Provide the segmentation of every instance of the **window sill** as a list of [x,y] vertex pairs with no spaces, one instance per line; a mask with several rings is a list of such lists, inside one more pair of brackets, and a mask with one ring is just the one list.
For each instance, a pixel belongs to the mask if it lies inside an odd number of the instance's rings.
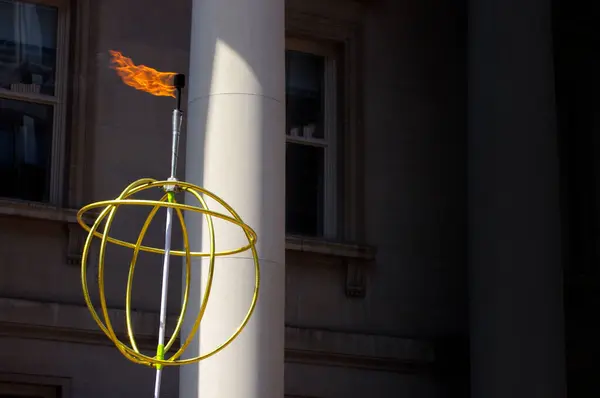
[[46,221],[58,222],[66,225],[66,240],[67,244],[65,260],[67,264],[74,265],[81,265],[81,254],[85,237],[84,231],[77,222],[77,209],[67,208],[62,208],[48,204],[35,202],[10,199],[0,199],[0,216],[23,218]]
[[0,199],[0,216],[6,216],[17,217],[41,220],[54,221],[66,223],[77,223],[76,219],[77,209],[63,208],[58,207],[48,204],[10,199]]
[[286,235],[286,250],[288,250],[341,257],[352,259],[373,260],[375,257],[375,249],[371,246],[342,242],[329,241],[325,239]]
[[[365,297],[367,286],[367,271],[374,265],[376,253],[375,248],[371,246],[332,241],[328,241],[323,239],[297,236],[286,236],[286,250],[320,255],[336,257],[342,260],[341,264],[345,267],[345,292],[347,297],[360,298]],[[309,259],[307,263],[312,263]]]
[[[324,239],[296,236],[286,236],[286,250],[337,257],[344,259],[346,270],[346,294],[351,297],[364,297],[366,289],[366,268],[375,262],[375,248],[371,246],[340,242],[328,241]],[[0,216],[19,217],[40,220],[59,222],[67,224],[67,250],[66,263],[73,265],[81,265],[81,251],[85,236],[82,229],[78,226],[76,216],[78,209],[61,208],[47,204],[7,199],[0,199]]]
[[[324,239],[298,236],[288,235],[286,238],[286,250],[334,256],[352,259],[373,260],[375,257],[375,249],[371,246],[349,243],[330,241]],[[79,209],[65,208],[57,207],[49,204],[9,199],[0,199],[0,216],[7,216],[68,223],[77,223],[76,216]]]

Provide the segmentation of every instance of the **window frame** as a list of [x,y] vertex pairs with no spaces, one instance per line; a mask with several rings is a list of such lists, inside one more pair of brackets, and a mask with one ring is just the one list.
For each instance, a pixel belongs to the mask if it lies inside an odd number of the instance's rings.
[[[17,2],[56,7],[58,11],[57,30],[57,36],[56,41],[57,45],[55,91],[53,96],[31,93],[22,93],[0,88],[0,98],[53,106],[52,142],[50,155],[49,190],[48,201],[43,203],[56,206],[60,206],[63,202],[63,195],[65,184],[67,131],[68,80],[69,70],[71,16],[71,8],[69,0],[17,0]],[[2,201],[28,201],[18,198],[8,198],[2,197]]]
[[[286,37],[299,38],[316,42],[331,43],[338,47],[340,56],[339,75],[339,87],[341,93],[337,103],[340,114],[339,125],[339,149],[338,154],[339,162],[338,231],[335,241],[352,243],[363,242],[366,238],[365,220],[364,175],[364,150],[363,95],[364,89],[362,84],[364,48],[363,44],[364,34],[363,29],[365,6],[359,2],[340,3],[332,2],[317,2],[302,0],[286,0],[285,23]],[[317,238],[310,241],[316,242],[325,240]],[[295,238],[288,236],[287,241]]]
[[[0,372],[0,394],[10,392],[10,387],[15,387],[22,390],[17,392],[19,393],[28,392],[23,390],[29,390],[46,398],[69,398],[72,396],[71,391],[71,382],[70,378],[51,376],[16,373],[8,373]],[[24,398],[28,397],[25,394]]]
[[57,387],[44,385],[40,385],[20,383],[12,383],[0,382],[0,397],[7,396],[23,396],[23,398],[35,397],[52,398],[59,398],[60,393]]
[[[285,130],[286,142],[303,145],[320,147],[324,149],[324,165],[323,176],[324,180],[323,211],[322,226],[323,236],[313,236],[319,238],[333,239],[338,237],[338,205],[339,189],[338,184],[339,162],[339,147],[338,134],[339,116],[337,100],[340,90],[338,82],[338,70],[340,62],[339,55],[334,46],[316,41],[290,37],[286,37],[286,51],[294,51],[321,56],[324,60],[323,119],[324,139],[316,139],[290,136]],[[286,236],[290,234],[286,230]]]

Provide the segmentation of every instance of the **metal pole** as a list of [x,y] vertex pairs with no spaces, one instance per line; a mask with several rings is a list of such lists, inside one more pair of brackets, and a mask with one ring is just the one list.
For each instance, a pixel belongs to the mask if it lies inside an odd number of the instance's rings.
[[[169,273],[172,228],[173,210],[170,206],[167,210],[165,236],[165,250],[163,262],[163,269],[161,295],[160,315],[157,351],[157,359],[164,359],[164,346],[166,326],[167,310],[167,300]],[[185,85],[185,75],[178,74],[174,78],[174,84],[176,91],[176,98],[177,104],[172,115],[172,143],[171,172],[168,181],[172,181],[174,185],[169,185],[165,186],[169,202],[173,202],[176,186],[176,171],[177,165],[179,140],[182,122],[183,113],[181,110],[181,90]],[[154,398],[159,398],[161,385],[162,369],[163,365],[157,365],[155,383]]]

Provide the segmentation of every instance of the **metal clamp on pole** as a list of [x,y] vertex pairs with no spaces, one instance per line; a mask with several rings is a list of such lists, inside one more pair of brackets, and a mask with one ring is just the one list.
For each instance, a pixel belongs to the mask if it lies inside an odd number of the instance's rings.
[[[176,106],[172,113],[172,146],[171,167],[170,176],[167,181],[177,181],[176,174],[177,170],[179,143],[183,116],[183,112],[181,109],[181,92],[185,85],[185,75],[181,74],[174,75],[173,84],[176,91]],[[176,190],[176,185],[165,185],[165,191],[172,192]]]

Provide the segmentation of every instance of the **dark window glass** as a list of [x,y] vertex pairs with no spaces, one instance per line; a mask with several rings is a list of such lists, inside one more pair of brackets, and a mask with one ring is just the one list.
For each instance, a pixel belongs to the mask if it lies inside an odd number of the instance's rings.
[[53,121],[53,106],[0,98],[0,182],[0,197],[16,198],[34,201],[49,201],[49,179]]
[[0,0],[0,87],[9,90],[16,92],[39,93],[47,95],[55,95],[55,90],[57,47],[57,36],[58,8],[10,0]]
[[323,236],[323,229],[324,185],[324,148],[294,143],[286,143],[286,232],[292,234],[315,236]]
[[324,58],[311,54],[293,51],[286,51],[286,115],[287,125],[286,134],[294,136],[320,138],[324,138],[323,123]]

